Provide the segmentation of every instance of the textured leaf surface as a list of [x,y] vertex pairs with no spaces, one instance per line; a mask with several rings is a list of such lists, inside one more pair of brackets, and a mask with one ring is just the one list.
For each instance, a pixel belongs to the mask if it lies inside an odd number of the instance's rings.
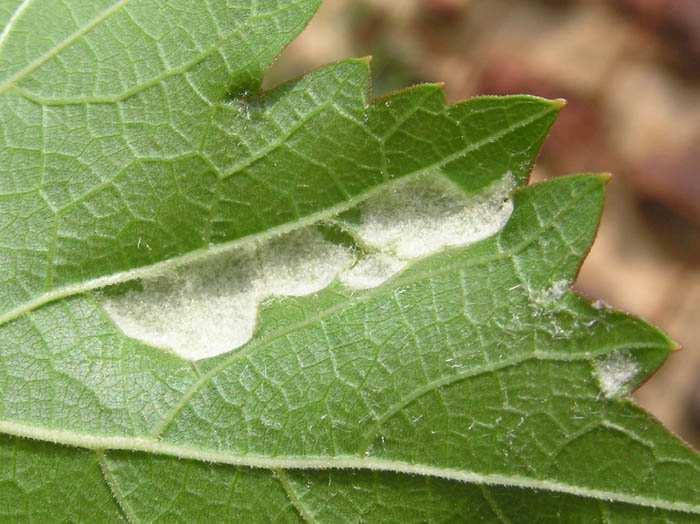
[[[700,459],[627,399],[627,394],[663,362],[673,343],[640,320],[589,304],[568,290],[594,236],[602,206],[604,177],[583,174],[524,188],[533,160],[561,104],[530,97],[479,98],[448,108],[437,86],[420,86],[371,103],[367,99],[368,66],[362,59],[335,64],[265,94],[258,91],[264,69],[304,25],[317,6],[315,1],[30,2],[0,1],[0,332],[0,519],[60,521],[431,521],[695,521],[700,513]],[[252,340],[222,355],[194,362],[126,335],[104,306],[109,297],[142,297],[151,280],[245,250],[294,231],[323,231],[331,243],[350,244],[359,264],[372,254],[355,233],[370,201],[394,202],[399,187],[416,180],[448,181],[476,203],[506,177],[516,185],[509,222],[495,234],[404,262],[405,269],[380,286],[359,290],[336,279],[316,292],[264,300]]]

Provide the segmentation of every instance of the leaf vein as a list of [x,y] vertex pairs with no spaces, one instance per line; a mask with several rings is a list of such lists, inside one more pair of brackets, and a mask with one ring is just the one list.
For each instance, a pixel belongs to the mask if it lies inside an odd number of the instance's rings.
[[311,524],[315,523],[316,521],[313,516],[304,506],[295,491],[285,471],[281,469],[272,470],[273,475],[279,483],[284,491],[292,506],[304,522]]
[[96,436],[5,421],[0,421],[0,432],[14,436],[42,440],[72,447],[99,450],[116,450],[137,451],[205,462],[266,469],[341,470],[363,470],[422,476],[482,485],[522,488],[568,494],[579,497],[696,514],[700,514],[700,504],[696,504],[613,491],[583,487],[545,479],[537,479],[515,475],[493,474],[484,474],[468,470],[431,466],[388,459],[362,458],[354,456],[322,456],[290,457],[280,456],[242,455],[216,450],[206,450],[165,443],[149,438]]
[[138,520],[131,509],[128,505],[115,477],[112,473],[107,463],[104,451],[100,450],[96,450],[95,453],[97,457],[99,467],[104,481],[112,495],[114,501],[119,511],[128,523],[133,524],[138,523]]
[[87,24],[72,34],[41,56],[0,84],[0,94],[2,94],[10,89],[27,75],[30,74],[63,50],[73,44],[77,39],[93,30],[101,23],[125,6],[131,0],[120,0],[101,12]]
[[0,325],[15,319],[47,303],[63,298],[108,286],[151,276],[158,276],[169,270],[191,263],[204,260],[210,257],[255,243],[314,224],[337,215],[352,208],[389,187],[409,182],[412,179],[428,173],[464,155],[479,149],[506,135],[547,116],[557,109],[553,107],[518,122],[519,124],[502,130],[487,137],[452,155],[447,156],[444,160],[400,176],[395,176],[352,198],[318,212],[307,215],[294,221],[270,228],[262,232],[252,234],[210,247],[199,249],[149,265],[115,273],[60,287],[37,297],[0,315]]

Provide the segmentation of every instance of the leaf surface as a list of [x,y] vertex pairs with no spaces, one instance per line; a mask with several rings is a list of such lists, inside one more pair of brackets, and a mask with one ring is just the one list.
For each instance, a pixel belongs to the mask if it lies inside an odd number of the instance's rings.
[[[626,395],[661,364],[673,346],[666,336],[634,317],[592,306],[568,290],[594,237],[603,202],[604,177],[582,174],[524,188],[535,156],[561,104],[531,97],[484,97],[447,107],[439,86],[422,85],[370,103],[366,60],[351,60],[332,65],[264,94],[259,88],[264,70],[313,14],[317,1],[55,2],[49,24],[46,5],[27,0],[0,4],[0,335],[0,517],[10,520],[191,521],[205,520],[281,521],[624,520],[694,521],[700,512],[700,459],[630,401]],[[170,277],[190,294],[192,309],[231,297],[187,286],[190,268],[213,280],[212,261],[226,261],[297,233],[315,232],[352,255],[355,266],[378,254],[361,231],[372,205],[401,201],[404,189],[423,179],[455,188],[470,203],[462,210],[477,230],[493,216],[478,202],[499,203],[498,183],[513,180],[512,213],[505,224],[426,256],[400,257],[401,269],[381,285],[354,287],[339,273],[313,291],[272,292],[262,297],[253,339],[218,356],[193,362],[129,333],[107,304],[144,301],[152,284]],[[408,203],[408,235],[416,228],[420,195]],[[159,302],[164,318],[173,293]]]

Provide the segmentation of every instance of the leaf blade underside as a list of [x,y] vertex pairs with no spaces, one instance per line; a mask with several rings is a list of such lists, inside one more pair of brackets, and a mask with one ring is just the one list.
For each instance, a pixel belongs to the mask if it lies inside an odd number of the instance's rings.
[[[700,511],[700,459],[625,396],[663,362],[673,345],[665,335],[635,318],[592,306],[568,290],[594,237],[603,202],[604,178],[592,175],[567,177],[525,188],[527,176],[560,104],[531,97],[483,97],[448,107],[438,86],[419,86],[369,104],[367,100],[368,67],[365,60],[342,61],[263,95],[258,93],[262,72],[312,15],[318,2],[167,2],[61,2],[73,16],[59,17],[48,43],[27,37],[38,8],[29,1],[0,3],[0,113],[4,124],[0,168],[0,391],[0,518],[58,520],[198,521],[211,518],[268,521],[626,520],[694,521]],[[509,172],[517,183],[512,217],[500,232],[485,240],[411,262],[406,270],[378,288],[355,292],[336,282],[314,295],[265,302],[254,339],[234,352],[193,364],[124,335],[101,307],[99,287],[143,277],[330,218],[407,179],[426,175],[450,180],[469,194],[477,194]],[[108,72],[126,64],[122,77]]]
[[[216,48],[224,63],[197,55],[187,69],[165,68],[173,74],[154,83],[150,77],[134,87],[127,79],[124,100],[53,96],[51,90],[73,85],[68,81],[25,88],[16,81],[0,91],[0,113],[7,124],[2,163],[9,167],[1,197],[0,259],[6,269],[0,299],[0,321],[7,321],[48,301],[139,277],[197,257],[241,240],[269,236],[335,215],[368,197],[370,192],[405,177],[439,169],[461,181],[465,178],[459,164],[486,159],[507,144],[513,156],[498,160],[499,170],[474,173],[467,181],[477,189],[509,170],[522,180],[559,106],[530,96],[508,101],[484,98],[448,108],[438,86],[419,86],[374,106],[367,106],[368,64],[363,60],[351,60],[331,66],[268,93],[258,94],[261,72],[313,12],[317,2],[280,2],[288,18],[286,31],[272,29],[278,21],[273,15],[237,17],[238,11],[219,15],[235,26],[221,38],[232,50]],[[148,20],[153,25],[172,9],[175,23],[192,31],[207,19],[206,13],[192,13],[193,19],[182,19],[181,9],[200,3],[183,1],[160,8],[153,2],[128,2],[113,15]],[[274,46],[260,46],[256,56],[239,57],[247,50],[236,24],[278,36]],[[96,70],[75,89],[92,92],[120,84],[92,85],[109,64],[88,55],[82,62]],[[523,136],[511,133],[522,126],[531,130],[525,142],[509,143]],[[243,12],[250,2],[235,2]],[[145,10],[139,15],[130,13],[129,8]],[[286,12],[295,7],[299,13],[293,17]],[[278,7],[265,7],[274,14]]]

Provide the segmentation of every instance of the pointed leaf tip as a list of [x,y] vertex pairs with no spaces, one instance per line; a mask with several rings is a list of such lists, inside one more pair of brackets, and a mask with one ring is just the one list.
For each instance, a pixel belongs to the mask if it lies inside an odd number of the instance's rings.
[[604,184],[608,184],[612,179],[613,177],[612,173],[606,172],[601,172],[603,173],[598,173],[594,176],[597,176]]

